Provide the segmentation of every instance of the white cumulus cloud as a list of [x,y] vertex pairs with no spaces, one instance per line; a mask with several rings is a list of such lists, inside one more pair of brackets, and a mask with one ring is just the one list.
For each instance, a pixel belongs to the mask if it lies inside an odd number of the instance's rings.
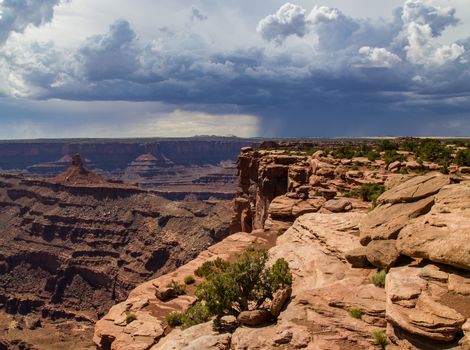
[[444,8],[427,5],[426,3],[421,0],[407,0],[404,5],[403,12],[401,17],[405,25],[413,23],[423,25],[429,25],[432,31],[432,36],[439,36],[449,25],[456,25],[459,21],[455,16],[456,10],[453,8]]
[[461,45],[454,43],[447,45],[441,45],[433,38],[431,25],[425,24],[420,24],[412,22],[407,26],[406,31],[408,42],[404,49],[405,50],[407,59],[413,64],[428,65],[441,65],[456,60],[465,53],[465,48]]
[[361,57],[362,64],[365,66],[381,68],[389,68],[395,64],[402,62],[400,57],[384,48],[374,48],[366,46],[359,49],[359,53]]
[[287,36],[296,35],[302,38],[308,31],[305,15],[306,15],[306,10],[300,6],[289,3],[282,5],[276,13],[268,16],[260,21],[257,27],[257,31],[261,34],[264,39],[268,41],[275,41],[280,44]]

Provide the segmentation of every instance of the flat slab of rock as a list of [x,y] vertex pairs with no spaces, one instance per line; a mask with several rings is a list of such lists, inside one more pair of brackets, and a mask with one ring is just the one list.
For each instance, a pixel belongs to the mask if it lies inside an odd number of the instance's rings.
[[153,346],[150,350],[182,350],[180,349],[189,350],[225,350],[230,348],[230,342],[231,334],[229,333],[220,334],[214,331],[212,321],[197,325],[184,330],[178,329],[174,330],[157,344]]
[[386,179],[384,185],[387,190],[402,184],[403,183],[411,179],[415,175],[405,174],[390,174]]
[[432,196],[410,203],[399,203],[393,204],[389,203],[380,205],[370,212],[360,223],[360,230],[361,244],[366,245],[373,240],[381,240],[396,239],[401,229],[408,224],[410,219],[415,218],[428,212],[432,207],[434,203],[434,197]]
[[450,185],[441,190],[434,198],[436,203],[429,213],[411,221],[402,229],[398,237],[397,243],[397,247],[400,253],[411,257],[428,259],[432,261],[442,263],[456,267],[470,270],[470,182],[461,182],[463,183]]
[[324,199],[319,200],[311,199],[306,200],[294,198],[290,198],[285,195],[276,197],[270,204],[268,211],[272,218],[279,219],[283,219],[292,220],[301,215],[308,213],[317,212],[325,201]]
[[414,177],[397,186],[393,187],[381,195],[377,200],[378,204],[391,203],[413,202],[430,196],[438,192],[443,186],[450,184],[450,177],[439,173],[430,173],[430,174]]

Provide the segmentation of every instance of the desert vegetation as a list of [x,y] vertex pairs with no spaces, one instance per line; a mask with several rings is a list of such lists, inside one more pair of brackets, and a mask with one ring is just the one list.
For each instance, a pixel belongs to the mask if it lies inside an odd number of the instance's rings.
[[276,260],[272,266],[267,265],[269,257],[267,250],[250,248],[239,255],[235,262],[231,263],[221,259],[205,262],[195,271],[195,275],[205,280],[197,286],[196,293],[198,301],[183,312],[172,312],[166,317],[167,324],[173,327],[178,326],[185,328],[207,321],[215,315],[218,321],[223,315],[238,315],[244,311],[259,309],[267,299],[272,300],[275,292],[283,288],[290,287],[292,283],[292,276],[287,261],[281,258]]
[[383,349],[385,349],[385,348],[388,343],[387,337],[384,330],[380,329],[374,329],[371,334],[374,344],[378,346]]
[[384,270],[382,270],[378,272],[373,276],[372,276],[371,280],[374,285],[378,287],[383,288],[385,287],[386,271]]

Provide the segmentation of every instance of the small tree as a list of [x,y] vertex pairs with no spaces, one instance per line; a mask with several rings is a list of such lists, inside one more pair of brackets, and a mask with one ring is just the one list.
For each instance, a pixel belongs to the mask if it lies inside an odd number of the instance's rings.
[[238,314],[239,312],[248,310],[250,303],[258,307],[268,298],[272,298],[274,292],[281,288],[292,285],[292,276],[289,269],[288,263],[283,259],[278,259],[272,267],[267,267],[268,257],[268,252],[264,249],[254,249],[252,248],[247,250],[238,257],[237,261],[228,265],[225,271],[219,270],[209,275],[206,282],[199,284],[196,293],[199,299],[205,301],[207,307],[210,312],[215,315],[220,316],[226,313]]

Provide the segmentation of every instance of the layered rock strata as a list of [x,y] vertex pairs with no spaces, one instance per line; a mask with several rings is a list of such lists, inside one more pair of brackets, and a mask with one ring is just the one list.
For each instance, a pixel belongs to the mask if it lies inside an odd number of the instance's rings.
[[0,286],[3,291],[0,296],[0,302],[8,313],[26,314],[35,310],[51,317],[68,317],[80,319],[95,320],[115,303],[126,298],[130,290],[145,280],[173,270],[228,234],[227,219],[230,215],[229,203],[221,201],[170,201],[133,186],[111,182],[87,170],[78,156],[73,158],[74,164],[62,174],[51,180],[33,179],[12,175],[0,176]]

